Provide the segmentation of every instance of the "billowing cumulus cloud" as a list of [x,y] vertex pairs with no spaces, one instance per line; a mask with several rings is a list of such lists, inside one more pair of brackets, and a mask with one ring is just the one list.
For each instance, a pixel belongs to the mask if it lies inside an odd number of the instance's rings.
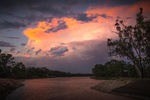
[[[111,31],[114,29],[108,26],[114,25],[113,24],[112,19],[108,19],[108,21],[106,21],[106,19],[99,16],[95,21],[86,23],[82,23],[79,21],[73,18],[65,18],[67,17],[61,18],[55,18],[50,22],[43,21],[38,23],[35,28],[26,28],[28,29],[24,30],[24,34],[28,39],[28,41],[27,46],[32,47],[34,46],[36,50],[37,49],[43,48],[41,49],[45,51],[49,50],[49,46],[50,47],[58,46],[61,43],[67,43],[75,41],[80,41],[89,40],[98,39],[102,40],[107,38],[111,36],[114,37],[115,34],[111,35]],[[102,19],[105,23],[105,25],[104,26],[101,22]],[[107,25],[108,29],[106,31],[105,29]],[[64,26],[64,25],[68,27],[67,28],[65,27]],[[59,27],[62,26],[63,28]],[[59,22],[60,21],[62,22]],[[95,22],[96,21],[98,22]]]
[[[115,37],[115,34],[111,34],[113,33],[111,32],[115,30],[113,26],[117,17],[119,16],[124,19],[127,20],[126,18],[132,17],[135,18],[135,15],[141,5],[145,9],[145,13],[149,11],[148,4],[150,4],[148,1],[144,1],[146,2],[139,2],[131,5],[113,6],[96,6],[92,5],[88,7],[87,8],[84,12],[75,14],[72,16],[64,17],[64,16],[53,18],[53,16],[50,20],[46,21],[39,21],[35,26],[31,27],[28,28],[23,31],[24,35],[28,38],[27,46],[33,47],[34,46],[36,50],[43,48],[42,50],[47,51],[49,48],[50,47],[58,46],[61,42],[67,43],[75,41],[80,41],[96,39],[105,40],[110,37],[113,38]],[[135,21],[132,20],[134,19],[130,20],[128,24],[135,22]],[[81,23],[81,22],[85,22],[86,23]]]
[[[32,57],[27,59],[21,58],[17,58],[18,60],[23,61],[24,61],[27,66],[33,65],[39,67],[43,66],[47,66],[49,69],[60,70],[68,72],[76,72],[87,73],[91,73],[91,68],[94,67],[95,64],[101,63],[105,63],[109,58],[107,54],[108,50],[107,48],[106,41],[96,40],[88,40],[90,41],[73,42],[68,44],[69,48],[68,47],[69,51],[67,51],[67,48],[66,46],[54,47],[52,51],[55,51],[54,55],[58,57],[57,58],[52,57],[50,56],[42,57],[32,58]],[[60,57],[57,56],[60,56],[57,54],[61,54],[65,52],[63,51],[66,51],[64,56]],[[72,49],[73,47],[77,49]],[[42,60],[43,59],[45,60]]]

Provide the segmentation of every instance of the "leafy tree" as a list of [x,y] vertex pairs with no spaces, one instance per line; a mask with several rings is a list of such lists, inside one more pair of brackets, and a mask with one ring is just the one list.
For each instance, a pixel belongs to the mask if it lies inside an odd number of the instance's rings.
[[93,69],[92,67],[92,74],[96,77],[137,77],[137,73],[134,66],[132,64],[128,63],[124,62],[126,61],[111,60],[111,61],[105,63],[104,65],[100,64],[96,64],[94,67]]
[[15,67],[12,67],[12,76],[10,77],[17,78],[25,78],[26,76],[26,70],[25,65],[21,62],[17,63],[13,66]]
[[122,20],[117,19],[115,24],[118,36],[118,40],[114,40],[114,42],[112,39],[108,39],[107,44],[110,48],[111,52],[109,54],[112,56],[118,55],[122,57],[125,57],[131,61],[134,65],[139,76],[142,78],[146,76],[145,74],[146,72],[145,67],[149,67],[150,65],[150,31],[150,19],[145,19],[145,17],[143,17],[143,10],[144,9],[140,8],[140,12],[137,15],[136,19],[136,23],[133,27],[132,25],[126,26]]
[[12,60],[14,60],[13,56],[10,54],[8,54],[2,53],[2,50],[0,50],[0,76],[3,77],[8,76],[10,74],[11,70],[11,66],[12,66],[16,63]]
[[138,77],[138,74],[134,66],[135,65],[133,65],[129,63],[128,63],[125,65],[126,69],[127,71],[128,69],[128,76],[131,77]]
[[101,64],[96,64],[92,70],[94,76],[98,77],[102,77],[106,76],[105,70],[105,66]]
[[123,61],[111,60],[111,61],[106,63],[105,66],[107,69],[106,69],[108,76],[115,77],[119,76],[123,76],[123,70],[125,70],[124,66],[125,68],[125,62]]

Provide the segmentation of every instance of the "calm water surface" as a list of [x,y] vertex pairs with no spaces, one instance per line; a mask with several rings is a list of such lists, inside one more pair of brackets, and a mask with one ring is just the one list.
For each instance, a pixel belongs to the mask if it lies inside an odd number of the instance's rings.
[[13,93],[9,95],[6,100],[134,100],[134,99],[126,97],[118,96],[119,95],[110,94],[99,92],[89,88],[97,84],[103,81],[101,80],[97,80],[91,79],[88,77],[72,77],[68,78],[54,78],[40,79],[36,79],[26,80],[22,83],[24,83],[24,86],[19,88],[16,90],[12,92]]

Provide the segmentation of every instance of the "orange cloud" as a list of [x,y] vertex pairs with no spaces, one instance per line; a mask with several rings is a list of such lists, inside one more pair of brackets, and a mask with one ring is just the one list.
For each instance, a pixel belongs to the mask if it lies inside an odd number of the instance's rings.
[[[149,9],[150,2],[143,0],[146,2],[140,2],[136,4],[130,5],[121,6],[111,7],[104,6],[100,7],[91,7],[84,12],[87,14],[89,15],[87,16],[96,15],[100,15],[92,21],[90,22],[83,22],[79,21],[74,18],[62,17],[64,18],[53,18],[51,22],[42,21],[38,22],[36,26],[31,28],[28,28],[23,31],[23,33],[28,39],[27,47],[35,47],[35,51],[36,50],[42,49],[42,51],[47,51],[51,49],[49,48],[55,47],[60,45],[60,43],[65,43],[65,44],[76,41],[97,40],[95,39],[105,41],[108,39],[106,38],[112,38],[117,36],[112,31],[116,30],[115,29],[114,24],[117,16],[119,16],[123,18],[130,17],[135,17],[135,15],[140,7],[143,7],[145,13],[149,14],[150,8]],[[60,29],[56,31],[46,31],[52,28],[57,28],[59,25],[59,23],[58,23],[60,20],[64,22],[66,22],[65,23],[67,27],[63,29]],[[114,18],[105,18],[105,16],[100,16],[101,14],[106,14],[107,16],[111,16]],[[131,22],[129,20],[129,23],[131,23],[134,21],[132,19]],[[71,52],[71,50],[68,51]]]
[[[35,47],[35,50],[41,49],[45,51],[50,49],[50,47],[58,46],[61,42],[67,43],[75,41],[93,40],[94,39],[102,39],[100,40],[106,39],[108,33],[109,35],[110,31],[108,28],[106,31],[106,26],[101,23],[101,21],[95,22],[82,23],[73,18],[68,18],[64,17],[65,18],[55,18],[51,21],[53,22],[45,22],[47,21],[38,22],[38,24],[33,28],[28,28],[25,30],[23,32],[26,37],[28,37],[28,41],[27,46],[31,47]],[[67,27],[66,29],[60,30],[59,30],[55,32],[49,31],[51,32],[46,32],[46,30],[50,29],[52,27],[57,27],[58,25],[57,21],[62,20],[66,23]]]

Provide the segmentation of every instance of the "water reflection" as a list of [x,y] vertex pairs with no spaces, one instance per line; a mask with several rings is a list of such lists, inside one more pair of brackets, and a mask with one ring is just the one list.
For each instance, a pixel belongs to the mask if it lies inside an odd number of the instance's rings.
[[8,96],[6,100],[109,100],[107,99],[112,100],[117,99],[125,100],[129,100],[129,98],[119,96],[110,94],[103,93],[90,89],[90,87],[96,85],[101,82],[103,81],[99,80],[95,80],[91,79],[88,77],[71,77],[67,78],[54,78],[40,79],[36,79],[26,80],[22,83],[26,84],[22,87],[18,89]]

